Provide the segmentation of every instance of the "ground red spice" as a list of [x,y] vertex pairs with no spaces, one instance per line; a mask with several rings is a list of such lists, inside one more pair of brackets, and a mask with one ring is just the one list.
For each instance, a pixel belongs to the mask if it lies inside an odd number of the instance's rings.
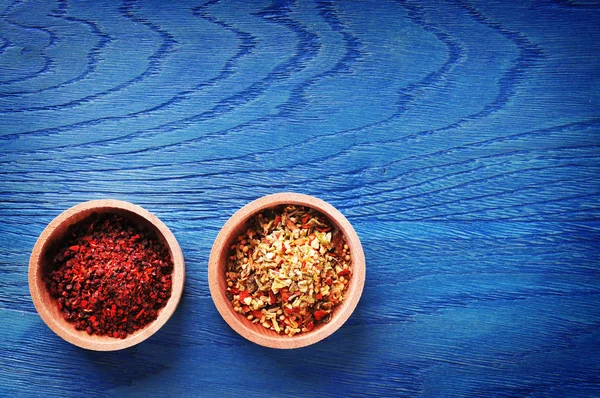
[[129,220],[117,214],[94,214],[88,219],[71,227],[68,237],[53,257],[51,270],[46,276],[46,284],[52,296],[57,300],[58,306],[66,320],[73,323],[77,330],[86,330],[88,334],[105,335],[117,338],[123,338],[148,324],[157,318],[159,310],[165,306],[171,295],[173,263],[168,248],[161,243],[154,232],[147,230],[140,230]]

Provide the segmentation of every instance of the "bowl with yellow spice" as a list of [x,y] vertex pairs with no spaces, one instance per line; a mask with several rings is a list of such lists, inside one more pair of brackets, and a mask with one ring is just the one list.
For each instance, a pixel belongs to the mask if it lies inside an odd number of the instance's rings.
[[226,322],[239,334],[252,342],[271,348],[290,349],[311,345],[329,336],[344,324],[356,307],[362,293],[365,279],[365,258],[359,238],[349,221],[330,204],[312,196],[295,193],[279,193],[260,198],[244,206],[227,221],[216,238],[210,255],[208,273],[211,294],[218,311]]

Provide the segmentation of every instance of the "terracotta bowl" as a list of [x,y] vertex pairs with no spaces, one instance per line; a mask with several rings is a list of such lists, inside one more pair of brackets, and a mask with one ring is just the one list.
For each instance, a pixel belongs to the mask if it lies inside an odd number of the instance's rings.
[[[37,311],[46,324],[57,334],[65,340],[75,345],[86,349],[100,351],[110,351],[123,349],[139,343],[150,337],[164,325],[174,312],[182,295],[185,277],[185,267],[182,252],[179,245],[174,236],[164,223],[151,213],[141,207],[127,202],[115,200],[94,200],[77,205],[67,210],[54,219],[41,234],[34,247],[30,258],[29,269],[29,285],[32,298]],[[62,241],[70,226],[83,220],[95,213],[104,213],[107,212],[120,214],[140,226],[156,231],[159,239],[169,248],[174,263],[172,292],[171,296],[165,307],[160,310],[158,318],[143,328],[121,339],[104,336],[90,335],[86,332],[76,330],[72,323],[67,322],[63,317],[58,307],[56,300],[50,296],[43,278],[44,272],[49,263],[48,254]]]
[[[359,239],[355,231],[347,219],[336,209],[331,205],[315,197],[296,193],[280,193],[263,197],[248,204],[235,213],[225,224],[218,235],[213,245],[209,260],[208,275],[210,291],[214,302],[219,312],[226,322],[240,335],[257,344],[271,348],[288,349],[303,347],[313,344],[329,336],[344,324],[354,310],[361,296],[364,284],[366,271],[364,253]],[[317,325],[312,331],[297,334],[293,336],[281,335],[258,324],[253,324],[242,315],[235,312],[226,295],[227,284],[225,274],[226,264],[230,246],[245,229],[247,221],[253,216],[262,210],[288,204],[300,205],[312,208],[323,214],[345,235],[352,259],[352,277],[349,284],[346,299],[333,310],[331,319],[329,323]]]

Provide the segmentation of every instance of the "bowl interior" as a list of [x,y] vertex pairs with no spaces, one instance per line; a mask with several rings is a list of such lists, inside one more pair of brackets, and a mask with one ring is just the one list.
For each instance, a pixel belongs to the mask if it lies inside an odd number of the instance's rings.
[[[209,274],[211,281],[211,293],[219,311],[226,321],[233,329],[246,338],[259,344],[275,348],[296,348],[312,344],[328,336],[343,324],[352,313],[360,297],[364,283],[365,269],[364,254],[359,239],[352,227],[343,215],[327,203],[305,195],[296,194],[292,197],[285,197],[285,201],[275,200],[259,200],[252,203],[235,214],[240,217],[233,216],[224,227],[213,248],[210,262],[213,269]],[[226,295],[227,283],[225,273],[230,246],[247,227],[247,222],[259,212],[291,204],[312,208],[324,215],[333,226],[345,235],[352,259],[352,267],[353,273],[347,288],[346,299],[333,309],[330,323],[316,325],[312,331],[298,334],[290,337],[265,328],[258,323],[254,324],[243,315],[235,312]]]
[[[162,232],[160,226],[155,225],[154,219],[166,229],[167,227],[150,213],[134,205],[126,204],[133,207],[135,211],[116,206],[86,206],[79,210],[70,209],[54,220],[41,235],[33,251],[30,263],[29,280],[32,297],[37,310],[49,327],[66,340],[80,347],[97,350],[112,350],[124,348],[138,343],[151,335],[166,322],[178,303],[183,285],[182,273],[183,259],[179,246],[170,232],[168,239]],[[52,260],[62,245],[69,231],[69,227],[80,222],[84,222],[96,213],[100,214],[107,213],[118,214],[131,221],[140,229],[145,228],[155,233],[158,240],[167,247],[173,261],[173,283],[171,297],[165,306],[160,310],[158,318],[149,324],[129,335],[124,340],[106,336],[90,335],[85,331],[76,330],[73,324],[65,320],[56,300],[51,296],[45,282],[44,277],[52,268]],[[148,218],[139,213],[148,213]]]

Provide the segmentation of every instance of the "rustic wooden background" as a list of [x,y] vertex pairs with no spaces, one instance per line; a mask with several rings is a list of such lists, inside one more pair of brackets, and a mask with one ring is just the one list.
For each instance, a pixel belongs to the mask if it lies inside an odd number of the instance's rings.
[[[48,1],[0,0],[0,396],[31,396],[285,396],[600,396],[600,2],[592,0],[480,1],[471,0],[291,1]],[[361,237],[367,258],[367,282],[361,302],[351,319],[329,339],[309,348],[283,352],[259,347],[239,337],[224,323],[212,304],[207,283],[207,262],[211,245],[221,226],[239,207],[263,195],[283,191],[303,192],[329,201],[348,217]],[[124,352],[90,353],[67,344],[50,331],[35,312],[27,286],[28,257],[38,235],[52,218],[72,205],[95,198],[117,198],[145,206],[170,227],[182,246],[188,271],[184,297],[174,317],[152,339]]]

